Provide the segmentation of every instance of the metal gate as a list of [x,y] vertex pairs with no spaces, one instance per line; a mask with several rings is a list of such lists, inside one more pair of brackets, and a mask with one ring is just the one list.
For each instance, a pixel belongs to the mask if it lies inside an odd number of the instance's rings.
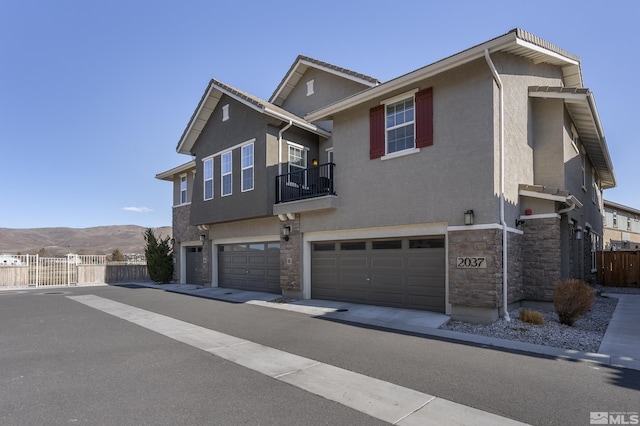
[[106,262],[106,255],[80,255],[70,254],[65,257],[55,258],[47,258],[36,255],[0,255],[0,287],[13,286],[17,287],[30,286],[40,287],[49,286],[68,286],[78,284],[79,272],[79,266],[89,270],[93,267],[105,268]]

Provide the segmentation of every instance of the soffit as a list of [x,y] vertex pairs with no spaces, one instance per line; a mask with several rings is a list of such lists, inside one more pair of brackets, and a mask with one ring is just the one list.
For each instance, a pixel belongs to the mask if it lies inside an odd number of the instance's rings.
[[503,52],[523,57],[538,63],[546,63],[562,67],[564,86],[569,87],[582,87],[582,79],[579,58],[532,34],[520,29],[514,29],[508,33],[421,68],[377,86],[356,94],[306,115],[305,118],[310,121],[318,121],[330,119],[336,113],[387,94],[423,80],[437,75],[465,64],[484,57],[486,51],[490,53]]
[[562,99],[569,114],[577,130],[581,142],[587,154],[601,181],[602,190],[615,187],[616,183],[614,171],[593,95],[587,88],[576,88],[544,87],[537,86],[529,88],[529,97]]

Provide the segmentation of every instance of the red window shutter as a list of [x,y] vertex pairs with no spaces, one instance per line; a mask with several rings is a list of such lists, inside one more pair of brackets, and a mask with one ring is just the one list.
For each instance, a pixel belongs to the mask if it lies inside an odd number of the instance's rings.
[[382,157],[385,153],[385,105],[380,105],[370,109],[370,159],[374,159]]
[[419,148],[433,145],[433,101],[432,88],[428,88],[415,94],[416,118],[416,147]]

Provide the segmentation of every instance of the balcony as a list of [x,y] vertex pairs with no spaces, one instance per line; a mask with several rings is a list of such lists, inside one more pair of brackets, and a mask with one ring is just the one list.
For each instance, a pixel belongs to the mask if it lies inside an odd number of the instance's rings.
[[274,214],[288,213],[292,213],[338,207],[334,187],[333,171],[336,164],[328,163],[308,168],[295,171],[285,174],[276,177],[276,204],[274,207]]

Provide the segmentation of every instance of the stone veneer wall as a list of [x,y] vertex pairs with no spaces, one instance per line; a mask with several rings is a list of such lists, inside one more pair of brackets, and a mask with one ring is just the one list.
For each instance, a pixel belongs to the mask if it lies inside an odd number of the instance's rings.
[[[452,316],[466,321],[481,322],[492,322],[502,313],[503,299],[503,252],[502,228],[482,230],[457,231],[449,232],[448,239],[449,301],[452,306]],[[523,298],[523,259],[522,244],[523,238],[521,234],[509,232],[507,236],[508,252],[508,304],[519,303]],[[458,268],[457,257],[486,257],[486,268],[472,269]]]
[[281,229],[285,226],[291,226],[289,241],[280,240],[280,285],[284,296],[302,298],[301,273],[302,251],[302,236],[300,230],[300,219],[298,214],[295,219],[281,222]]
[[[449,302],[455,306],[486,308],[496,308],[501,305],[502,249],[502,230],[491,229],[448,232]],[[457,267],[457,257],[486,257],[486,268],[476,269],[465,269]]]
[[[201,231],[195,226],[189,225],[190,219],[190,204],[173,208],[172,220],[173,232],[173,238],[175,239],[174,254],[174,271],[173,278],[174,282],[179,282],[180,276],[180,270],[181,266],[180,253],[183,241],[199,241],[199,234],[208,234],[207,231]],[[211,268],[208,262],[210,255],[211,244],[205,243],[202,247],[202,263],[201,267],[197,268],[196,273],[198,282],[193,284],[202,284],[211,285],[212,281],[210,275]]]
[[524,233],[522,245],[523,259],[524,291],[524,298],[529,300],[549,302],[553,300],[554,286],[561,276],[561,240],[560,217],[531,219],[526,220],[522,226]]

